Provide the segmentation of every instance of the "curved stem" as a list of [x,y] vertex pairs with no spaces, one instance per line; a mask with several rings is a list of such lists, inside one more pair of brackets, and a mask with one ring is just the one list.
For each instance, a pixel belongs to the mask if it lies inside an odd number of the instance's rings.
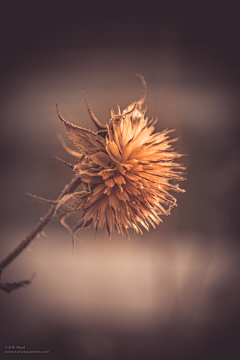
[[[56,205],[52,205],[45,215],[43,216],[33,229],[17,246],[0,264],[0,277],[3,270],[6,267],[29,245],[39,233],[41,233],[44,228],[52,219],[55,215],[54,213],[56,208],[57,204]],[[59,200],[65,195],[73,192],[81,182],[81,178],[77,177],[74,177],[69,184],[66,185],[60,194],[57,200]]]

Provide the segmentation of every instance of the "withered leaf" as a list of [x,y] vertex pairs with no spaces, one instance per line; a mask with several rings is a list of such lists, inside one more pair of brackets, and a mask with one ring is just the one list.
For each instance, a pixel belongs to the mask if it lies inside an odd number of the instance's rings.
[[67,122],[65,122],[65,126],[70,136],[74,142],[77,147],[84,153],[87,155],[92,155],[98,152],[106,152],[105,149],[105,140],[100,136],[91,131],[77,126]]
[[69,134],[78,148],[83,152],[88,155],[92,155],[96,153],[101,151],[105,152],[105,140],[100,136],[96,134],[89,130],[75,126],[71,124],[65,124],[66,127]]
[[60,113],[57,103],[56,102],[57,112],[60,119],[64,124],[67,131],[77,147],[84,153],[87,155],[92,155],[100,151],[106,152],[105,148],[106,144],[104,139],[99,135],[89,130],[80,127],[70,123],[70,122],[64,119]]
[[14,290],[15,290],[21,287],[25,287],[30,284],[32,280],[36,274],[34,272],[30,280],[27,280],[21,281],[17,283],[16,282],[12,283],[0,283],[0,290],[1,290],[9,294],[10,293]]
[[70,212],[76,212],[81,204],[83,198],[90,194],[86,191],[80,191],[82,192],[77,192],[66,195],[62,197],[58,204],[56,208],[56,211],[60,210],[67,213]]
[[23,281],[18,283],[10,283],[0,284],[0,289],[7,293],[9,293],[16,289],[20,287],[25,287],[25,286],[30,284],[30,282],[28,279],[27,281]]

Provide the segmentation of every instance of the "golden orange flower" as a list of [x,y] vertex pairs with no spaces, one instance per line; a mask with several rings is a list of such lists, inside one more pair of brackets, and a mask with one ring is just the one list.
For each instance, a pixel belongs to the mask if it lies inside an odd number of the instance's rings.
[[[122,234],[126,233],[129,238],[128,229],[132,228],[138,233],[142,233],[140,225],[148,231],[151,224],[154,228],[162,221],[161,216],[170,214],[171,209],[176,205],[176,200],[170,191],[185,192],[176,182],[184,180],[183,173],[184,167],[173,160],[182,156],[173,149],[172,144],[178,139],[169,139],[169,133],[173,131],[167,129],[158,133],[153,133],[156,120],[145,118],[146,109],[141,109],[146,97],[146,84],[144,78],[140,75],[143,85],[143,95],[140,100],[132,104],[121,112],[119,106],[117,115],[112,109],[110,122],[105,125],[99,122],[93,113],[85,95],[86,104],[91,117],[98,128],[98,132],[94,132],[72,124],[62,117],[57,106],[58,116],[63,122],[68,133],[79,151],[73,151],[63,142],[64,149],[77,158],[77,162],[73,169],[75,176],[79,177],[86,186],[85,190],[66,195],[60,200],[56,209],[62,211],[61,220],[62,224],[70,230],[74,236],[76,231],[93,223],[96,230],[101,229],[105,223],[110,237],[111,232],[115,229]],[[66,216],[74,212],[81,212],[81,217],[73,229],[70,229],[64,220]]]

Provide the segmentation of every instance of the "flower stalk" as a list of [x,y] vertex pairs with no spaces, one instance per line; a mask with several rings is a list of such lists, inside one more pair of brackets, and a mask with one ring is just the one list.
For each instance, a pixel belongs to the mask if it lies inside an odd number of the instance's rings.
[[[33,229],[17,246],[0,264],[0,281],[1,279],[2,271],[25,249],[29,246],[30,243],[34,240],[37,235],[41,233],[47,224],[54,218],[56,211],[57,203],[54,206],[53,204],[44,216],[43,216]],[[57,202],[61,200],[63,197],[71,193],[80,185],[81,181],[80,177],[76,177],[71,180],[69,184],[66,185],[60,194],[57,200]],[[2,289],[1,286],[5,285],[0,282],[0,289]]]

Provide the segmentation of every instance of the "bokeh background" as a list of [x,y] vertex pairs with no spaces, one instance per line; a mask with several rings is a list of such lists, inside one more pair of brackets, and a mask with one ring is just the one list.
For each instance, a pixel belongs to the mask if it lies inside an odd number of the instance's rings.
[[[86,91],[95,114],[102,122],[109,121],[111,108],[119,104],[122,109],[140,97],[142,91],[137,72],[145,76],[148,88],[147,101],[149,117],[158,116],[157,132],[167,127],[176,129],[175,135],[181,137],[176,145],[177,150],[189,155],[183,159],[187,167],[188,180],[182,184],[187,193],[177,195],[178,205],[159,227],[141,236],[131,234],[132,242],[115,234],[110,243],[104,229],[95,240],[93,229],[83,230],[76,245],[76,253],[72,254],[70,234],[54,219],[39,238],[4,271],[2,281],[9,282],[29,279],[34,271],[36,275],[30,286],[8,294],[0,292],[1,359],[9,358],[26,359],[24,357],[60,359],[234,359],[239,353],[239,279],[239,187],[240,183],[239,106],[239,63],[240,59],[238,13],[236,8],[224,5],[183,4],[177,2],[118,5],[80,3],[78,10],[69,4],[44,7],[39,4],[3,4],[1,25],[1,84],[0,88],[1,138],[1,231],[0,252],[2,260],[29,231],[47,210],[47,206],[17,191],[29,192],[50,199],[55,199],[63,187],[72,178],[71,170],[50,156],[55,155],[68,161],[72,160],[61,147],[56,134],[62,134],[71,147],[70,142],[57,116],[53,98],[57,100],[63,116],[70,121],[93,130],[81,92],[82,88]],[[48,355],[9,355],[5,353],[5,346],[25,346],[26,350],[50,351]]]

